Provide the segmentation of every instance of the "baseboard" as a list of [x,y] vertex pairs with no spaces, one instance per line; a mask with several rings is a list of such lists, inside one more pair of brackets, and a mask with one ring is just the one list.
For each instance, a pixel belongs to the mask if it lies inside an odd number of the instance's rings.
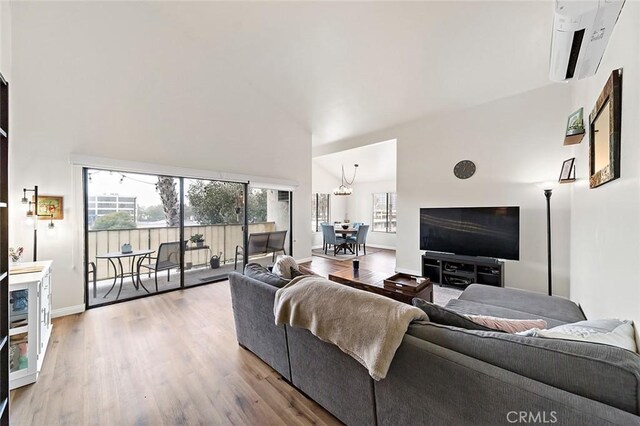
[[81,313],[85,311],[85,304],[80,304],[82,305],[78,305],[61,308],[52,310],[52,315],[51,313],[52,318],[55,318],[70,315]]
[[308,258],[295,259],[296,262],[299,263],[304,263],[312,261],[312,257],[306,257]]
[[422,275],[421,272],[404,268],[400,268],[396,267],[396,272],[403,273],[415,276],[420,276]]
[[394,246],[390,246],[374,244],[367,244],[367,247],[382,249],[395,251],[396,249],[396,247]]

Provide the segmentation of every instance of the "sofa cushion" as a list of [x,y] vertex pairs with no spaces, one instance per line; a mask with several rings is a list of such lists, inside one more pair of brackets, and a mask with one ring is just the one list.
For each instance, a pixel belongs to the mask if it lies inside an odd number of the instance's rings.
[[640,355],[620,348],[601,344],[523,336],[511,334],[460,329],[431,323],[410,325],[407,333],[411,335],[524,376],[551,386],[595,400],[637,415],[640,414]]
[[285,255],[281,255],[277,257],[276,261],[273,266],[272,272],[275,274],[287,279],[292,279],[291,272],[291,268],[298,270],[298,266],[294,258],[290,256]]
[[271,272],[263,266],[257,263],[249,263],[245,266],[244,275],[246,276],[262,282],[276,287],[281,288],[288,284],[290,280],[286,279],[275,274]]
[[465,289],[458,299],[461,300],[471,301],[494,306],[501,307],[516,311],[528,313],[532,315],[530,318],[549,318],[555,320],[556,323],[570,323],[585,320],[586,318],[581,310],[575,303],[568,299],[522,290],[510,288],[503,288],[477,284],[472,284]]
[[474,322],[464,316],[446,308],[419,298],[412,298],[412,304],[425,312],[429,318],[430,322],[473,330],[494,331],[498,331]]
[[634,327],[632,322],[615,319],[595,319],[562,325],[548,330],[531,330],[525,335],[538,337],[581,341],[605,344],[615,346],[635,352],[637,352]]
[[547,327],[546,321],[541,319],[510,319],[491,316],[479,315],[466,315],[467,318],[476,323],[494,330],[500,330],[509,333],[515,333],[527,331],[533,329],[546,329]]
[[516,310],[473,301],[456,299],[452,299],[447,303],[446,308],[456,312],[462,315],[483,315],[514,319],[544,319],[547,323],[547,327],[554,327],[565,323],[553,318],[529,313]]

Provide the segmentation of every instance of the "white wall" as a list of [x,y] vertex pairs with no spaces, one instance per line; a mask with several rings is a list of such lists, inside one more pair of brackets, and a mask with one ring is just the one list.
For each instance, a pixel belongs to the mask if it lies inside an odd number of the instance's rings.
[[[357,138],[337,142],[323,148],[323,154],[363,145],[376,141],[396,138],[398,147],[397,182],[398,206],[397,269],[414,273],[420,272],[419,229],[419,208],[433,206],[474,206],[517,205],[521,207],[520,262],[508,261],[506,267],[506,286],[546,293],[546,228],[545,201],[542,191],[534,183],[557,179],[563,161],[571,156],[571,149],[562,146],[566,118],[570,112],[570,89],[565,85],[551,85],[540,89],[437,117],[415,121]],[[555,190],[552,199],[552,210],[554,294],[569,295],[569,242],[570,238],[569,209],[569,188],[562,186]],[[464,181],[455,178],[452,171],[454,165],[461,159],[474,160],[477,166],[476,176]]]
[[[58,310],[84,304],[80,171],[68,164],[70,154],[75,153],[198,169],[255,175],[297,181],[299,186],[294,196],[294,251],[297,258],[310,257],[311,240],[309,229],[311,182],[311,134],[285,112],[240,77],[238,73],[226,68],[223,54],[203,50],[158,14],[153,3],[13,3],[12,27],[13,70],[11,108],[13,118],[11,164],[11,198],[17,201],[22,197],[22,188],[39,185],[42,193],[65,196],[65,220],[57,224],[56,238],[41,237],[38,258],[55,260],[53,307]],[[26,259],[31,257],[31,232],[14,208],[11,219],[11,244],[26,246]]]
[[[353,186],[353,194],[347,198],[347,215],[351,222],[363,222],[370,225],[372,224],[373,210],[373,193],[396,192],[396,180],[387,180],[376,182],[356,182]],[[374,232],[370,226],[367,242],[367,246],[394,249],[396,248],[396,233]]]
[[0,70],[5,78],[10,82],[11,76],[11,2],[0,2]]
[[571,218],[571,296],[580,303],[588,317],[613,317],[633,319],[640,324],[640,163],[640,120],[640,25],[640,3],[626,2],[596,76],[572,84],[572,110],[584,107],[586,117],[590,112],[612,70],[623,67],[622,100],[621,170],[621,178],[594,189],[589,189],[588,178],[588,136],[575,148],[577,181],[572,187]]

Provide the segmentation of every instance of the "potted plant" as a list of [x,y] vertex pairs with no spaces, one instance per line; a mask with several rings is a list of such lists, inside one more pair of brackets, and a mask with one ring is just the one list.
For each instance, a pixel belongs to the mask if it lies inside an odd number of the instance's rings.
[[196,245],[196,247],[203,247],[204,243],[204,241],[203,234],[193,234],[195,235],[191,236],[189,240],[193,243],[197,244]]

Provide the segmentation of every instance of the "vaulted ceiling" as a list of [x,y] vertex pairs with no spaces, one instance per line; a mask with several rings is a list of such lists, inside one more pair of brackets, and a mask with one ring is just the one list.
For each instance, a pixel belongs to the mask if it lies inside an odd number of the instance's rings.
[[548,84],[548,59],[552,20],[552,3],[544,1],[429,2],[348,2],[168,3],[152,4],[150,19],[160,16],[171,26],[189,35],[219,67],[231,70],[269,98],[312,133],[314,144],[328,143],[444,111],[452,111],[531,90]]

